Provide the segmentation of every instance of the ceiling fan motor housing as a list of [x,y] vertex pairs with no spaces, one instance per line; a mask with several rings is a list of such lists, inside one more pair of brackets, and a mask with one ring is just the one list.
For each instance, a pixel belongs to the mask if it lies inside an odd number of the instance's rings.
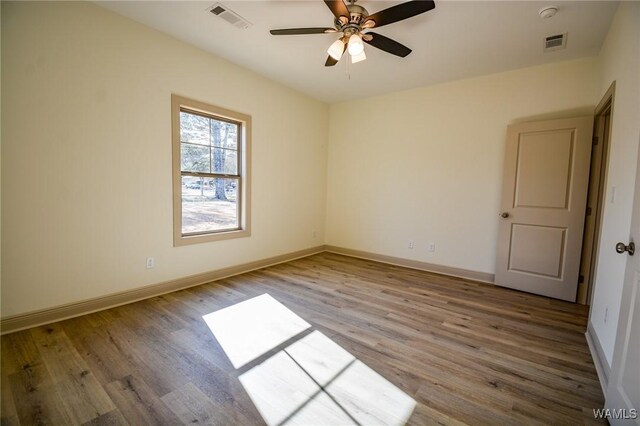
[[336,19],[335,22],[336,28],[341,31],[346,27],[353,27],[357,29],[369,15],[368,11],[364,8],[358,5],[354,4],[350,4],[346,6],[350,14],[348,22],[342,17]]
[[350,13],[350,23],[360,25],[365,18],[369,15],[368,11],[364,8],[355,4],[351,4],[346,6]]

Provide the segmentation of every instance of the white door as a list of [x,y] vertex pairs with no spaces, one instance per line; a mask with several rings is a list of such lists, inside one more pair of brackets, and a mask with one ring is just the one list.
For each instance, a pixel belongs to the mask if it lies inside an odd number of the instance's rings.
[[[610,378],[606,395],[605,407],[614,410],[626,410],[624,411],[617,411],[608,419],[611,424],[640,424],[640,253],[636,252],[632,257],[627,251],[620,254],[628,257],[626,268],[625,280],[623,288],[621,309],[619,319]],[[640,243],[640,168],[638,168],[635,185],[634,209],[630,234],[630,242]],[[629,248],[630,243],[625,241],[621,243]],[[602,249],[613,249],[611,246]]]
[[516,124],[508,127],[505,158],[501,216],[499,229],[495,281],[497,285],[569,301],[576,299],[588,185],[592,138],[593,116],[576,118]]

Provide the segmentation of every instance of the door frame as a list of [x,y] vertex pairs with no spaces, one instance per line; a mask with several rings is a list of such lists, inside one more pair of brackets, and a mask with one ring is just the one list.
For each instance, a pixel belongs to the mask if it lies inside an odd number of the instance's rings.
[[614,107],[616,82],[614,80],[594,110],[594,145],[592,150],[591,167],[589,181],[587,212],[585,216],[585,226],[583,236],[580,275],[582,282],[578,285],[577,303],[591,306],[595,283],[594,278],[597,273],[597,263],[600,247],[600,235],[604,206],[604,197],[606,192],[610,145],[613,113]]

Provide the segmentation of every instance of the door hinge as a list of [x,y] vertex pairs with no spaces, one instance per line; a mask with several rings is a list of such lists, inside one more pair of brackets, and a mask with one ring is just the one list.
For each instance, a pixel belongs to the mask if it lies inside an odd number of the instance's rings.
[[587,207],[586,214],[588,216],[590,216],[592,213],[592,209],[591,207]]
[[597,136],[593,136],[592,142],[594,146],[597,145],[598,145],[599,139]]
[[578,282],[578,284],[584,283],[584,277],[583,275],[579,275]]

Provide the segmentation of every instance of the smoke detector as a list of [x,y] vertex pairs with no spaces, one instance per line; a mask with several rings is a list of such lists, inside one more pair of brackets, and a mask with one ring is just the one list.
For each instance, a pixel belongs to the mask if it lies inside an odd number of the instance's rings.
[[542,8],[538,11],[538,12],[541,18],[546,19],[553,17],[558,11],[558,7],[556,6],[546,6]]

